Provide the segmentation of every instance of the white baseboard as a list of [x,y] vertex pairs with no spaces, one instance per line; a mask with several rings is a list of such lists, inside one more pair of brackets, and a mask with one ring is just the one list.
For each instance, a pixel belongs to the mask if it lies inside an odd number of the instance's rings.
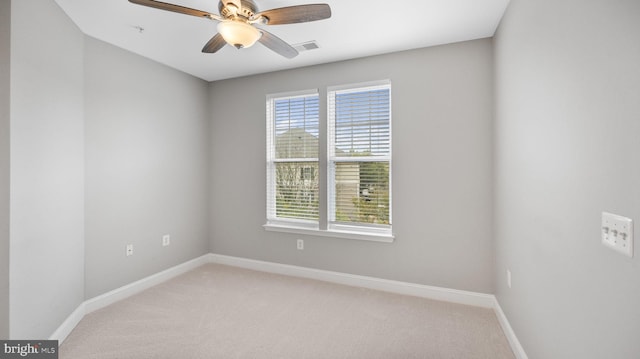
[[85,314],[85,301],[76,308],[58,328],[50,337],[49,340],[57,340],[61,344],[77,325],[81,321]]
[[516,359],[529,359],[511,326],[497,299],[494,296],[494,304],[493,308],[500,324],[513,352],[515,353]]
[[528,359],[528,358],[494,295],[404,282],[316,269],[229,256],[210,253],[129,284],[83,302],[60,326],[51,336],[50,340],[58,340],[60,344],[64,341],[85,315],[136,294],[207,263],[215,263],[271,273],[318,280],[339,284],[366,288],[400,294],[480,307],[493,309],[509,343],[517,359]]
[[209,262],[209,254],[207,254],[163,271],[126,285],[111,291],[85,301],[85,313],[87,314],[129,297],[184,273],[196,268]]
[[209,254],[210,262],[260,271],[272,273],[319,280],[340,284],[378,290],[400,294],[409,295],[437,300],[488,308],[494,308],[495,299],[493,295],[424,285],[343,273],[275,263],[215,254]]
[[210,262],[209,255],[202,256],[147,277],[124,286],[90,299],[80,304],[74,311],[58,328],[50,337],[50,340],[58,340],[60,345],[64,341],[85,315],[136,294],[156,285]]
[[417,284],[342,273],[296,266],[215,254],[209,254],[209,262],[266,272],[319,280],[340,284],[379,290],[394,293],[474,306],[493,309],[509,343],[517,359],[529,359],[512,329],[508,320],[494,295]]

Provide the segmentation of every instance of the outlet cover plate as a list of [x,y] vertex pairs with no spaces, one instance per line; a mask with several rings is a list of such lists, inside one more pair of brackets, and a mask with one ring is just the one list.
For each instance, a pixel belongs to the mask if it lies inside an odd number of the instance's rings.
[[616,251],[629,257],[633,257],[633,221],[629,218],[606,212],[602,212],[602,224],[601,228],[602,244]]

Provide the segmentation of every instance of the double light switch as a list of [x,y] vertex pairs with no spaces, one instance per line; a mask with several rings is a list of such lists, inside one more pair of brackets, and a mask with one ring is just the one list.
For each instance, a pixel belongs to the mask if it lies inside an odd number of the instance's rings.
[[629,218],[605,212],[602,212],[602,244],[629,257],[633,257],[633,221]]

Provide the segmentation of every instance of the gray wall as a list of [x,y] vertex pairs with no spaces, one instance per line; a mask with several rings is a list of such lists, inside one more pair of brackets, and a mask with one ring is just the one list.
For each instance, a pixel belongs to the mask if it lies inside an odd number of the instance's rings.
[[[217,82],[210,84],[212,156],[210,164],[212,177],[211,248],[216,253],[343,272],[488,293],[493,293],[492,176],[493,59],[491,39],[480,40]],[[265,232],[262,226],[265,222],[265,140],[265,94],[319,88],[322,99],[326,98],[326,86],[362,82],[389,78],[392,82],[393,110],[393,223],[396,241],[390,244],[353,240]],[[305,238],[305,251],[296,251],[295,238]]]
[[47,338],[84,299],[84,190],[83,67],[83,35],[53,1],[46,0],[13,1],[11,5],[11,97],[10,110],[11,116],[10,217],[10,313],[10,338]]
[[[633,0],[578,1],[574,0],[512,0],[495,40],[497,104],[496,137],[496,291],[499,300],[530,359],[577,358],[638,358],[640,351],[640,240],[640,231],[636,231],[636,256],[630,259],[600,245],[601,211],[608,211],[627,216],[640,222],[640,2]],[[512,289],[506,288],[505,273],[508,267],[512,272]]]
[[[209,124],[207,88],[206,82],[94,39],[85,38],[86,152],[86,298],[90,298],[199,256],[209,252],[208,215],[209,184],[208,177],[209,155]],[[163,234],[171,234],[171,245],[163,248],[160,241]],[[125,257],[125,246],[130,243],[134,245],[134,256]]]
[[[0,210],[0,254],[7,258],[0,270],[0,284],[9,283],[0,300],[0,336],[15,338],[47,338],[82,301],[207,253],[209,249],[208,219],[209,193],[209,125],[207,83],[83,35],[53,1],[39,0],[2,2],[2,16],[12,21],[1,21],[0,54],[0,75],[8,81],[1,81],[0,101],[7,103],[0,114],[2,132],[0,154],[0,201],[8,207]],[[172,234],[172,245],[163,249],[160,244],[162,234]],[[135,256],[125,258],[126,243],[134,243]],[[11,201],[5,194],[9,192],[8,175],[11,179]],[[9,117],[11,125],[11,144],[8,133]],[[9,146],[11,151],[11,168],[8,161]]]
[[10,152],[10,138],[9,134],[10,126],[10,56],[11,0],[0,0],[0,339],[9,339],[9,247],[10,240],[9,233],[9,182],[10,164],[9,160]]

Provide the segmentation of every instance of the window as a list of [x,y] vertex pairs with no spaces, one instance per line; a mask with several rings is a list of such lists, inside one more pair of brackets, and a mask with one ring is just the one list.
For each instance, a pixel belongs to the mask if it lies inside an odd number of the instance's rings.
[[313,167],[309,166],[310,167],[305,167],[301,168],[301,181],[311,181],[315,180],[317,170]]
[[386,83],[381,85],[353,88],[331,88],[328,92],[328,211],[329,229],[351,230],[390,233],[391,227],[391,109],[390,84]]
[[317,92],[288,95],[277,95],[269,96],[267,100],[267,120],[268,125],[267,148],[267,220],[273,223],[281,221],[293,222],[299,225],[317,227],[319,213],[318,206],[318,147],[319,125],[319,100]]
[[[296,93],[267,95],[267,220],[266,229],[298,233],[376,240],[388,242],[393,238],[391,228],[391,87],[388,81],[370,84],[327,88],[327,115],[320,117],[320,102],[317,90]],[[320,123],[327,128],[327,133],[320,133]],[[320,152],[320,144],[326,144],[327,151]]]

